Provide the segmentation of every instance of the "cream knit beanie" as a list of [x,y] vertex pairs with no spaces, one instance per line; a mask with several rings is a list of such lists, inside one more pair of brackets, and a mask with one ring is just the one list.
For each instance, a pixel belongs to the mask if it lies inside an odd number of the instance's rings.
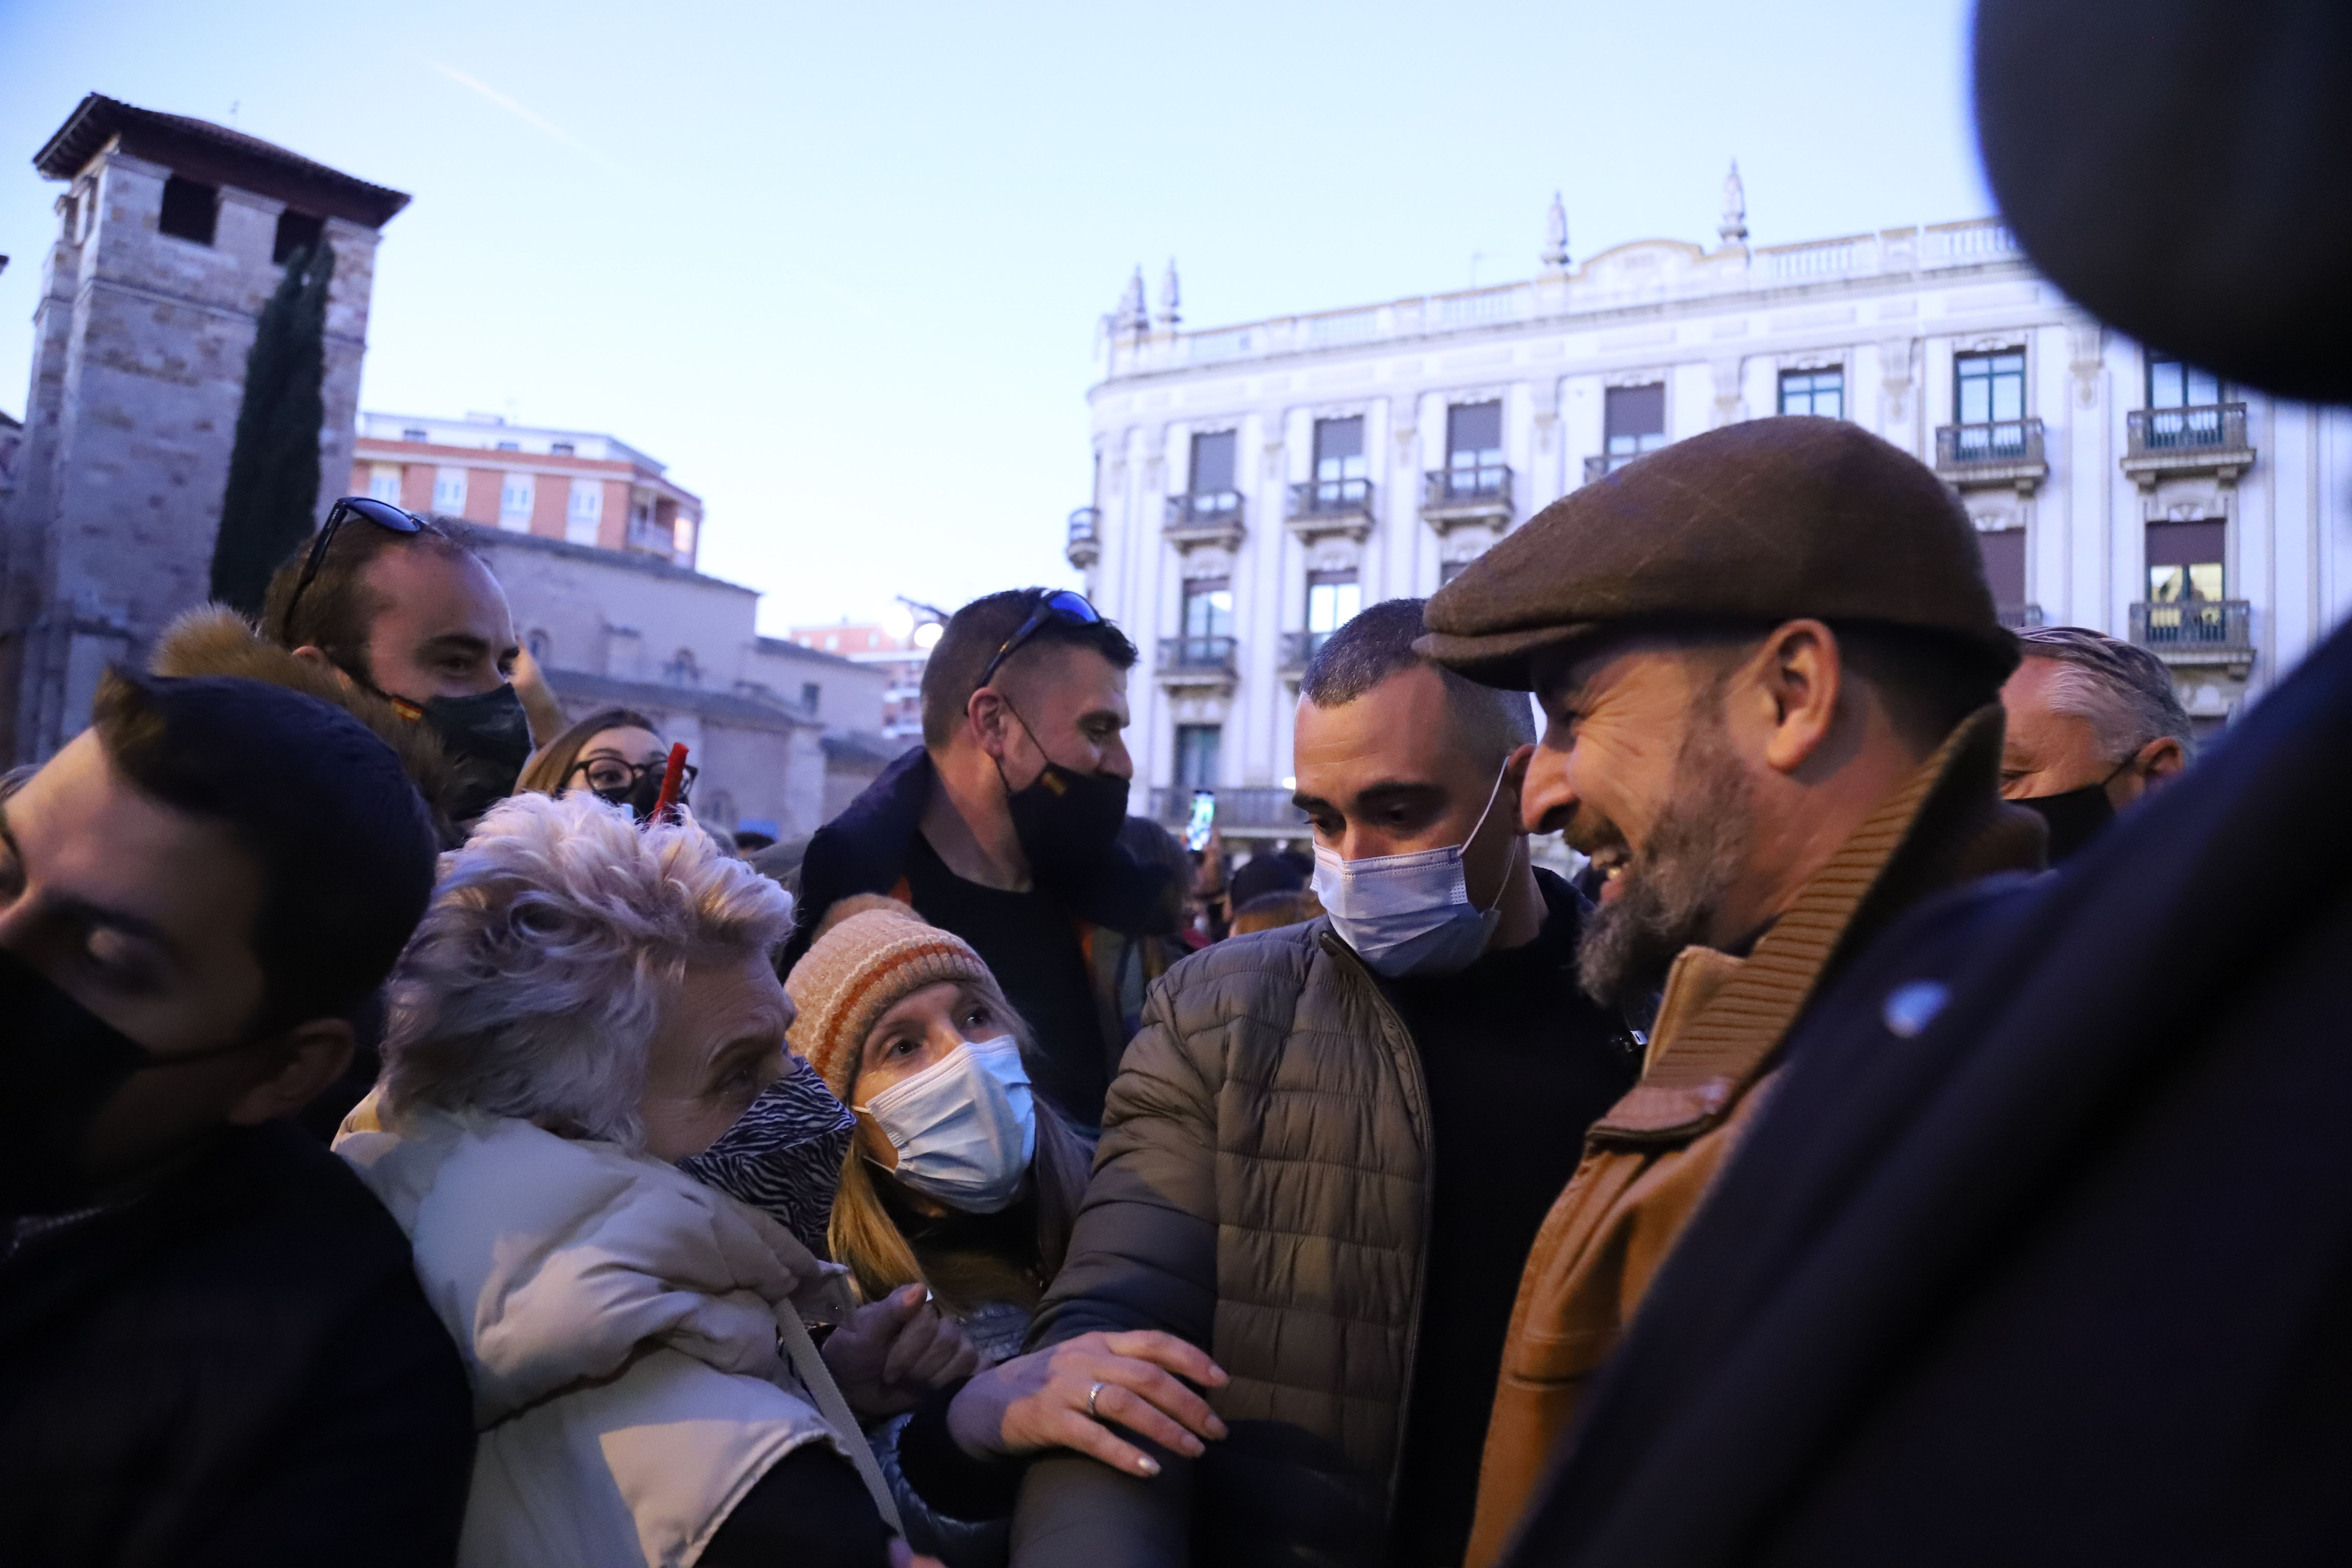
[[995,980],[975,951],[961,938],[927,923],[908,905],[880,895],[862,895],[840,901],[829,911],[814,942],[785,979],[785,987],[798,1012],[787,1037],[792,1049],[810,1062],[835,1097],[846,1100],[867,1032],[884,1013],[913,992],[940,982],[977,981],[995,992]]

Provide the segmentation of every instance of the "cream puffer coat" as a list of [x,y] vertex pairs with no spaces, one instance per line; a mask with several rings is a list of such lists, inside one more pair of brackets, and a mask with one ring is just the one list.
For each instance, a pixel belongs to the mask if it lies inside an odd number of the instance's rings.
[[827,1315],[844,1304],[837,1276],[770,1218],[658,1161],[605,1142],[563,1139],[522,1120],[425,1110],[408,1115],[392,1131],[346,1133],[335,1144],[409,1235],[426,1296],[458,1345],[473,1388],[478,1443],[458,1561],[468,1568],[625,1568],[693,1563],[732,1509],[773,1464],[805,1443],[827,1443],[857,1466],[894,1529],[897,1518],[865,1442],[811,1343],[801,1310]]

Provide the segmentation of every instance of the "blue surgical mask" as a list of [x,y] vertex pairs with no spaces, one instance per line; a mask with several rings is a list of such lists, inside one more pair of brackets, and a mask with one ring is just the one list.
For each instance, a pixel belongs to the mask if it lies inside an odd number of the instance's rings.
[[906,1185],[966,1213],[999,1213],[1014,1200],[1034,1154],[1036,1129],[1033,1088],[1013,1037],[961,1044],[934,1065],[877,1093],[858,1110],[870,1115],[898,1156],[890,1174]]
[[[1493,907],[1481,910],[1473,905],[1466,888],[1465,856],[1494,809],[1503,778],[1499,773],[1484,812],[1464,844],[1450,847],[1349,861],[1323,845],[1316,847],[1315,890],[1342,940],[1375,972],[1389,978],[1448,975],[1464,970],[1483,953],[1497,925],[1503,893],[1498,889]],[[1521,846],[1514,834],[1514,861]]]

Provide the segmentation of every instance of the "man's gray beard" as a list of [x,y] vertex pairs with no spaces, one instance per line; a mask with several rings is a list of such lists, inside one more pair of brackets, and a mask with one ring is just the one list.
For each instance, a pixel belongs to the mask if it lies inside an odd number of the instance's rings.
[[1710,723],[1702,719],[1678,754],[1671,797],[1642,850],[1625,866],[1618,896],[1599,905],[1580,934],[1578,955],[1580,982],[1586,994],[1604,1006],[1659,987],[1676,954],[1705,937],[1726,891],[1745,864],[1749,840],[1750,784],[1727,743],[1719,715]]

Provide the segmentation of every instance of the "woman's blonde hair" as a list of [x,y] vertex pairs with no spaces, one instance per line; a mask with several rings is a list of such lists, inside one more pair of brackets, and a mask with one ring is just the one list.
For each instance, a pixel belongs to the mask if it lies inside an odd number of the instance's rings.
[[[1035,1102],[1036,1143],[1031,1169],[1036,1200],[1039,1279],[1032,1279],[1011,1264],[968,1255],[935,1258],[927,1270],[881,1198],[882,1184],[892,1180],[866,1160],[855,1138],[846,1154],[828,1229],[828,1249],[834,1260],[846,1266],[863,1298],[871,1301],[908,1284],[923,1284],[952,1312],[964,1313],[989,1300],[1011,1300],[1032,1307],[1064,1259],[1091,1167],[1092,1150],[1052,1105],[1040,1096]],[[1034,1076],[1037,1050],[1033,1034],[992,981],[960,980],[982,996],[1006,1025]],[[854,1103],[864,1056],[861,1040],[841,1095],[845,1103]]]
[[491,808],[463,847],[445,857],[434,899],[391,980],[383,1084],[386,1119],[422,1105],[542,1121],[635,1150],[645,1139],[639,1110],[652,1040],[689,966],[771,957],[791,930],[791,899],[773,882],[723,852],[691,819],[638,828],[627,810],[579,792],[563,797],[520,794]]

